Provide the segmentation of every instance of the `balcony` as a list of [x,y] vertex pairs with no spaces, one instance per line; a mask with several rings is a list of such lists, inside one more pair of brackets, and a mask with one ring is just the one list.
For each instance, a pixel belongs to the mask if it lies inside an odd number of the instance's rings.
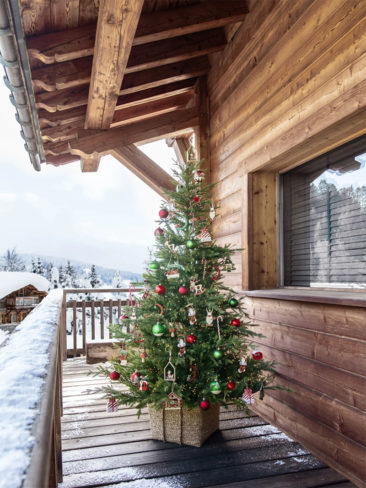
[[[200,449],[155,441],[151,437],[148,413],[144,411],[138,420],[135,409],[122,407],[115,413],[106,413],[106,400],[92,390],[105,384],[105,378],[88,376],[88,372],[98,366],[85,364],[88,341],[106,341],[109,337],[107,326],[125,303],[125,298],[89,300],[80,298],[92,290],[53,290],[36,311],[24,320],[19,329],[0,351],[6,354],[15,349],[26,339],[30,345],[26,351],[22,350],[24,368],[20,378],[13,377],[16,384],[26,375],[33,375],[27,383],[35,385],[38,408],[29,406],[26,415],[30,422],[14,427],[22,438],[37,439],[26,459],[13,463],[11,476],[25,476],[24,487],[30,488],[48,486],[70,488],[106,486],[155,487],[207,487],[211,486],[230,487],[327,487],[350,488],[355,486],[311,454],[298,443],[256,415],[246,416],[233,408],[221,411],[220,430]],[[102,296],[106,293],[126,293],[127,289],[96,290]],[[36,349],[39,362],[35,368],[31,357]],[[12,403],[17,404],[22,391],[12,396]],[[11,452],[17,447],[9,443],[6,449]],[[4,373],[5,364],[0,363],[0,375]],[[67,300],[77,292],[78,300]],[[78,334],[77,325],[79,316],[82,322]],[[76,324],[70,327],[69,318]],[[4,416],[0,422],[7,422]]]

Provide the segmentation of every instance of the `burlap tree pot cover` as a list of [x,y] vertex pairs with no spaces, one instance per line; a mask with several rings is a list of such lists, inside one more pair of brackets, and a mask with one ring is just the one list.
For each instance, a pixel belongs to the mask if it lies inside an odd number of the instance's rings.
[[150,405],[149,408],[152,438],[158,440],[199,447],[219,428],[219,416],[220,408],[219,403],[211,406],[208,410],[203,410],[199,408],[190,409],[183,407],[179,409],[156,409]]

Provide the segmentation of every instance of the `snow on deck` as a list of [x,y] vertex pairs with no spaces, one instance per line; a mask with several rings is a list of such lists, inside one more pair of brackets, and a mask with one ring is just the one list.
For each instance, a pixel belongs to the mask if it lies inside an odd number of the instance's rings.
[[58,323],[59,311],[62,300],[62,290],[53,290],[21,323],[0,349],[0,488],[18,488],[21,484],[30,461],[31,450],[35,441],[32,435],[32,428],[38,413],[42,390],[45,382],[49,361],[49,351]]
[[34,286],[38,291],[42,291],[47,292],[50,288],[50,283],[47,279],[40,275],[34,273],[26,272],[10,272],[0,271],[0,299],[8,295],[13,292],[30,285]]

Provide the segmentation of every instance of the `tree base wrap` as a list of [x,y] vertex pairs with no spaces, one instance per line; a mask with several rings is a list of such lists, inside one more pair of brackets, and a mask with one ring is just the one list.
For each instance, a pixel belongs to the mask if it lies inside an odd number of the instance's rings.
[[211,405],[208,410],[203,410],[199,408],[189,409],[184,407],[181,409],[161,409],[157,410],[151,404],[149,408],[152,437],[154,439],[181,444],[199,447],[219,428],[219,418],[220,408],[219,404]]

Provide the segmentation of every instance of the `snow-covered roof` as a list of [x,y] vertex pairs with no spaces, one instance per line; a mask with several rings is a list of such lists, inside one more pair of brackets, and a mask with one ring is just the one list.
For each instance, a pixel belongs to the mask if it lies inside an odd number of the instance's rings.
[[0,271],[0,299],[8,295],[13,292],[25,287],[29,285],[33,286],[39,291],[47,292],[50,288],[50,283],[47,279],[42,276],[38,274],[27,272],[12,272]]

